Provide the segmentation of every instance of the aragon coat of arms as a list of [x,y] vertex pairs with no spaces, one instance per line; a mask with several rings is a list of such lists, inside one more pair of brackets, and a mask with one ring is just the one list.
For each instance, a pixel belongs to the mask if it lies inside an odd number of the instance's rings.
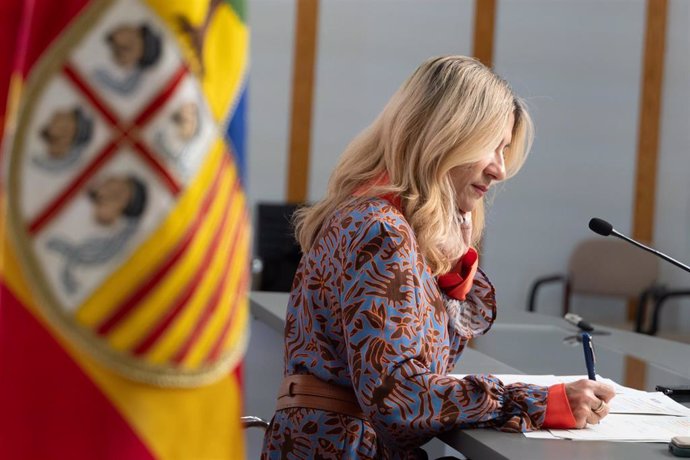
[[198,79],[175,37],[160,18],[144,4],[133,0],[99,2],[79,17],[40,60],[28,78],[22,108],[7,159],[10,230],[24,269],[45,318],[104,364],[129,377],[151,383],[178,386],[192,386],[207,382],[226,371],[233,360],[222,348],[239,284],[246,282],[221,258],[246,242],[247,235],[227,229],[245,213],[230,203],[237,179]]

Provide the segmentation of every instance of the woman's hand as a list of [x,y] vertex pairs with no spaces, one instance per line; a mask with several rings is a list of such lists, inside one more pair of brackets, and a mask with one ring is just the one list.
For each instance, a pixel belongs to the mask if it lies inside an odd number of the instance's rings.
[[565,385],[565,391],[578,428],[584,428],[587,423],[592,424],[596,424],[608,414],[609,410],[608,403],[615,395],[614,389],[609,385],[591,380],[583,379]]

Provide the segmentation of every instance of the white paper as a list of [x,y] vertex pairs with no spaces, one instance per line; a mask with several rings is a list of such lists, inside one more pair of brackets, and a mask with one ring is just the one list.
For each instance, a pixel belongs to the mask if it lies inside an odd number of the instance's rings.
[[526,437],[534,439],[544,439],[559,440],[563,439],[556,436],[551,433],[547,430],[537,430],[539,431],[525,432],[524,434]]
[[588,425],[585,429],[575,430],[549,430],[552,435],[563,439],[600,441],[604,440],[611,441],[644,442],[669,442],[672,437],[690,434],[690,417],[656,416],[638,415],[611,414],[596,425]]
[[617,395],[609,402],[609,414],[635,414],[658,415],[690,416],[690,408],[686,407],[660,392],[641,392],[637,394],[622,393]]

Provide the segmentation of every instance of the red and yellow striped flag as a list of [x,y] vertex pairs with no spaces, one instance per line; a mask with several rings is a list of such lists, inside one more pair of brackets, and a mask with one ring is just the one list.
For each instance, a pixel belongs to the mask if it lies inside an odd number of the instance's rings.
[[140,459],[234,459],[243,457],[241,360],[247,338],[249,248],[250,232],[242,176],[249,35],[242,0],[28,0],[0,3],[2,48],[0,52],[0,107],[4,107],[0,201],[0,458]]

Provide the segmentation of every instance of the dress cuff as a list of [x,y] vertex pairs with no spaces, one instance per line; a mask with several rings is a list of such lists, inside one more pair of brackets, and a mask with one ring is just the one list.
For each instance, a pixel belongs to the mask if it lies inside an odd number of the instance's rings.
[[567,429],[576,428],[576,421],[569,404],[565,390],[565,384],[561,383],[549,387],[547,400],[546,413],[542,428],[561,429]]
[[464,300],[471,289],[478,266],[478,254],[475,249],[469,248],[467,252],[450,272],[444,275],[439,276],[438,281],[438,285],[444,292],[448,296],[457,300]]

